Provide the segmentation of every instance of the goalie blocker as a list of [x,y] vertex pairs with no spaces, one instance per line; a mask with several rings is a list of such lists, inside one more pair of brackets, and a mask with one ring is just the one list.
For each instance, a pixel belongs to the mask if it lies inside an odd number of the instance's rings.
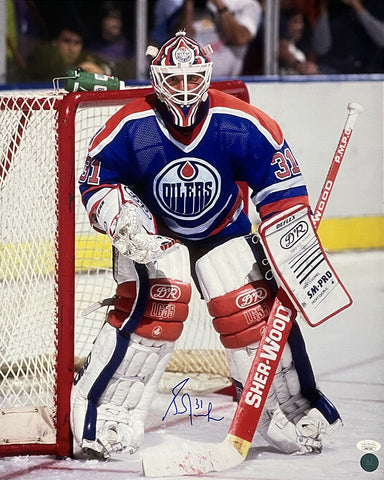
[[286,291],[297,308],[312,327],[317,326],[351,305],[352,299],[340,280],[326,255],[318,238],[307,206],[302,205],[293,207],[262,222],[259,228],[259,234],[275,277],[280,286]]

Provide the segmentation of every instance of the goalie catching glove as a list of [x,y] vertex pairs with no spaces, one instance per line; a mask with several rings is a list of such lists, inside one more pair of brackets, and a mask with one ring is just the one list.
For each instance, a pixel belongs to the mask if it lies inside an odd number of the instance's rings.
[[114,247],[123,255],[138,263],[144,264],[155,261],[162,257],[165,251],[177,243],[173,238],[158,235],[155,221],[151,213],[142,201],[126,186],[120,184],[112,188],[104,188],[98,191],[93,197],[87,208],[91,223],[96,230],[106,233],[110,238]]
[[177,242],[173,239],[148,232],[141,223],[138,213],[138,207],[132,203],[126,203],[122,205],[120,212],[117,217],[116,224],[112,238],[112,243],[122,255],[126,256],[138,263],[147,263],[155,261],[162,257],[165,251]]

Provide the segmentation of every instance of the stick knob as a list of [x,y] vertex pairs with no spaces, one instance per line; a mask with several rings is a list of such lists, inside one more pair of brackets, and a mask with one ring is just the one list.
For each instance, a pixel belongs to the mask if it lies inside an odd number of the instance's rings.
[[350,102],[347,107],[348,110],[350,114],[360,114],[364,110],[362,105],[358,103],[352,102]]

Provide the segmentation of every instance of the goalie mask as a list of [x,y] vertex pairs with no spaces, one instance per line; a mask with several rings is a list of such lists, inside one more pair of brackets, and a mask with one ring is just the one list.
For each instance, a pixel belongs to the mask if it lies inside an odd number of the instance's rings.
[[198,108],[201,102],[206,100],[212,72],[212,63],[198,43],[186,36],[185,32],[180,31],[160,48],[150,65],[152,83],[158,98],[165,103],[171,113],[175,125],[181,127],[188,127],[194,124]]

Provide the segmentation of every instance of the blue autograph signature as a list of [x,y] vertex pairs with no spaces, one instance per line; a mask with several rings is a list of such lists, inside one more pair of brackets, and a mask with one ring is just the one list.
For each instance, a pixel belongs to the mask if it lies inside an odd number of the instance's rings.
[[208,402],[206,413],[194,413],[195,410],[199,410],[204,407],[203,400],[195,398],[193,402],[189,394],[184,392],[180,397],[180,393],[185,386],[189,380],[189,378],[186,378],[176,385],[172,390],[173,397],[162,419],[163,422],[173,406],[174,410],[173,415],[177,415],[188,414],[190,420],[190,424],[193,425],[193,417],[207,417],[208,422],[210,421],[214,421],[218,422],[224,419],[224,417],[218,418],[213,417],[211,414],[213,407],[212,403]]

